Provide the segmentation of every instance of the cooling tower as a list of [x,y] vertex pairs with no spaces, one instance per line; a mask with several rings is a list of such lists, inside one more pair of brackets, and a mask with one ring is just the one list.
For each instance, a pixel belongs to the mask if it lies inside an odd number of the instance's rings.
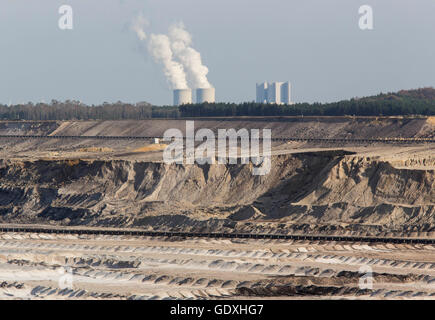
[[178,106],[184,104],[188,104],[192,103],[192,90],[188,89],[177,89],[173,91],[174,106]]
[[213,88],[200,88],[196,90],[196,102],[199,103],[206,103],[204,102],[214,103],[215,101],[215,89]]

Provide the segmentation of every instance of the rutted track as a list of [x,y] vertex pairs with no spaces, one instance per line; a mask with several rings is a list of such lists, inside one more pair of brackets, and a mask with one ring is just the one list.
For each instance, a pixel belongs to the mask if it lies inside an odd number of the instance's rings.
[[[383,299],[435,299],[435,264],[433,259],[435,245],[380,244],[357,245],[353,244],[316,243],[308,241],[265,240],[243,239],[178,239],[131,236],[39,234],[18,233],[12,234],[0,233],[0,297],[11,299],[203,299],[237,298],[248,296],[267,297],[313,297]],[[372,289],[359,288],[360,266],[369,266],[373,269],[374,285]],[[66,288],[61,280],[66,271],[71,278],[70,287]]]
[[379,243],[410,244],[435,244],[435,239],[425,238],[411,238],[389,237],[364,237],[329,235],[306,235],[272,234],[246,233],[216,233],[182,232],[160,231],[126,230],[116,230],[68,228],[48,228],[26,227],[18,227],[0,226],[0,232],[11,233],[37,233],[60,234],[95,235],[119,235],[132,236],[155,237],[201,238],[220,239],[270,239],[314,241],[356,242]]
[[[311,138],[289,137],[273,137],[269,140],[279,142],[308,142],[331,143],[345,143],[343,144],[367,143],[402,144],[412,144],[431,143],[435,143],[435,139],[431,138],[381,138],[359,139],[331,138]],[[77,136],[55,135],[50,136],[34,135],[0,135],[0,138],[15,138],[22,139],[26,138],[39,139],[74,139],[87,140],[91,139],[108,140],[146,140],[163,139],[163,137],[145,136]],[[258,140],[264,140],[264,137],[259,137]],[[186,137],[182,138],[186,140]]]

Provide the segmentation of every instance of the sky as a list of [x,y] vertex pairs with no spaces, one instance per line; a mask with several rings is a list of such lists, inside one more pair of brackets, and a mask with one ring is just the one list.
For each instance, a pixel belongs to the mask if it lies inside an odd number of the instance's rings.
[[[170,0],[0,0],[0,103],[9,104],[58,100],[79,100],[88,104],[119,101],[132,102],[147,101],[156,105],[168,105],[172,103],[172,92],[160,65],[156,63],[131,29],[132,21],[140,14],[148,20],[147,33],[167,33],[170,24],[182,22],[193,37],[193,47],[201,53],[202,61],[209,68],[208,79],[216,89],[216,100],[222,102],[255,101],[255,83],[266,81],[290,81],[292,85],[292,100],[296,102],[328,102],[380,93],[435,85],[435,0]],[[359,25],[360,15],[357,10],[364,4],[373,7],[374,30],[360,30]],[[66,4],[73,8],[73,30],[62,30],[58,27],[59,7]]]

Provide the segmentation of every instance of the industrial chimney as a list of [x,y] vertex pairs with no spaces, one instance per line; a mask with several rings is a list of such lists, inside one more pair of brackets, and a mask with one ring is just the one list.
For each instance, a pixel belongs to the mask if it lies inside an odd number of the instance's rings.
[[188,104],[192,103],[192,90],[190,89],[175,89],[173,92],[173,98],[174,106],[178,106],[184,104]]
[[201,103],[209,102],[210,103],[214,103],[215,101],[215,88],[200,88],[196,90],[196,102],[200,104]]

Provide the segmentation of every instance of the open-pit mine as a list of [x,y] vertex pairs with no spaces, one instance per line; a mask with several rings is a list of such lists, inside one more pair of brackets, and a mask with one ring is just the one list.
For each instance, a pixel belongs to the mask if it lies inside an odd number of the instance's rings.
[[435,299],[435,119],[430,117],[281,117],[264,119],[250,118],[195,118],[195,129],[270,129],[272,134],[271,169],[266,175],[252,175],[252,163],[208,164],[164,163],[163,154],[168,143],[161,140],[167,129],[178,129],[185,133],[185,120],[65,121],[0,121],[0,299],[224,299],[276,298],[281,299]]

